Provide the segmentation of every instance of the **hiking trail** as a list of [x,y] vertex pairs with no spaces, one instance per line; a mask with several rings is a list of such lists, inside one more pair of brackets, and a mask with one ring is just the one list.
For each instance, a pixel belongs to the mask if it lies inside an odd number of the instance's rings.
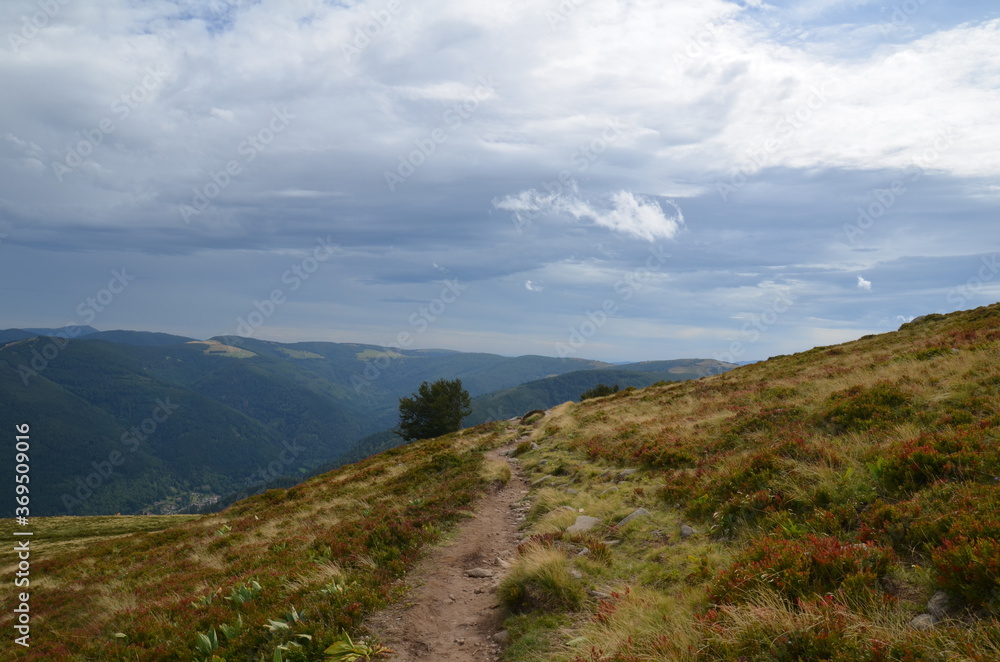
[[507,484],[484,495],[475,505],[475,517],[460,524],[445,545],[433,547],[405,579],[411,590],[401,602],[371,617],[367,629],[377,634],[382,643],[395,651],[387,658],[395,662],[426,660],[461,662],[497,661],[506,642],[506,633],[502,631],[502,612],[495,590],[514,557],[520,540],[519,529],[528,507],[519,503],[528,492],[528,486],[516,462],[511,462],[506,455],[515,447],[510,445],[486,453],[486,459],[507,461],[511,471],[511,479]]

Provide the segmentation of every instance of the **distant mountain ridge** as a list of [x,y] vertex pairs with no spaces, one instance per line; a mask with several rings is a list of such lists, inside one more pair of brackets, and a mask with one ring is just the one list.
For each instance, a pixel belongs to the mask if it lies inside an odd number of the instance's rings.
[[[415,391],[422,381],[459,378],[473,396],[491,397],[489,406],[475,415],[484,420],[493,412],[550,406],[554,399],[572,399],[601,380],[636,386],[674,377],[653,372],[653,363],[626,376],[606,362],[536,356],[511,357],[444,350],[389,350],[375,345],[318,342],[286,343],[230,336],[201,340],[161,333],[76,327],[59,329],[11,329],[0,331],[0,419],[13,424],[28,422],[47,443],[38,445],[32,458],[33,481],[45,486],[31,502],[36,515],[168,512],[208,503],[222,495],[258,489],[280,478],[291,483],[349,453],[357,454],[357,441],[396,424],[399,398]],[[552,388],[504,393],[526,383],[555,378],[567,373],[579,373]],[[11,477],[12,467],[1,466],[0,479]]]

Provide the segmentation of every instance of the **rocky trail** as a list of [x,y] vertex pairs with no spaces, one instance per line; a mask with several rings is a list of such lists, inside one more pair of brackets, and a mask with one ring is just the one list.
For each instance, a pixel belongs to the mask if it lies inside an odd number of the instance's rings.
[[505,486],[484,496],[477,504],[475,517],[461,524],[451,539],[445,545],[432,549],[410,574],[407,581],[412,588],[403,603],[376,615],[367,624],[394,653],[389,658],[396,662],[427,660],[462,662],[498,660],[506,640],[506,633],[501,630],[501,612],[495,589],[516,552],[520,538],[518,530],[527,509],[519,503],[528,492],[528,486],[515,463],[506,459],[512,446],[488,452],[486,457],[510,462],[512,478]]

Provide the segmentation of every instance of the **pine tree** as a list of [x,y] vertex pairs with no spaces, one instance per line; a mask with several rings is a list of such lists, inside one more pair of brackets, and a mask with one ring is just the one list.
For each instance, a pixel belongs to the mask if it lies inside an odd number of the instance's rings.
[[463,389],[461,379],[449,380],[440,379],[432,384],[425,381],[411,397],[403,397],[399,399],[400,422],[394,432],[407,441],[432,438],[460,430],[462,419],[471,413],[471,401],[469,393]]

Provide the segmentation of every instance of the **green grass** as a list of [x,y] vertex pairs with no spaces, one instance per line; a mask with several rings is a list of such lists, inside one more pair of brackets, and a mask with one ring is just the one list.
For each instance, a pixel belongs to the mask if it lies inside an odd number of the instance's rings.
[[[525,547],[507,582],[516,588],[551,570],[539,566],[539,548],[552,550],[549,564],[560,564],[585,591],[583,602],[538,599],[528,609],[537,623],[524,627],[524,606],[508,598],[514,641],[507,659],[570,662],[626,662],[652,660],[836,660],[848,662],[903,660],[996,660],[1000,643],[1000,308],[996,305],[946,316],[934,316],[896,332],[774,359],[694,382],[661,385],[564,406],[546,418],[532,439],[542,447],[518,455],[533,482],[527,530],[537,542]],[[908,626],[937,589],[947,592],[952,606],[945,620],[928,632]],[[600,518],[601,524],[587,534],[572,536],[564,532],[580,513]],[[614,524],[640,506],[651,513],[618,529]],[[558,594],[567,576],[549,579],[549,591]],[[683,525],[695,527],[695,535],[681,536]],[[515,597],[528,591],[505,587]]]
[[[489,424],[434,440],[414,443],[318,477],[287,490],[272,490],[237,503],[219,514],[197,517],[121,517],[32,519],[35,544],[44,541],[32,563],[32,615],[52,636],[37,635],[30,649],[14,651],[13,660],[200,660],[212,654],[231,660],[271,660],[279,648],[285,660],[324,660],[326,648],[352,637],[359,646],[364,618],[400,596],[400,580],[419,558],[421,551],[466,517],[476,497],[504,475],[484,462],[484,451],[513,439],[520,431],[505,424]],[[0,588],[0,623],[9,628],[16,593],[12,583]]]

